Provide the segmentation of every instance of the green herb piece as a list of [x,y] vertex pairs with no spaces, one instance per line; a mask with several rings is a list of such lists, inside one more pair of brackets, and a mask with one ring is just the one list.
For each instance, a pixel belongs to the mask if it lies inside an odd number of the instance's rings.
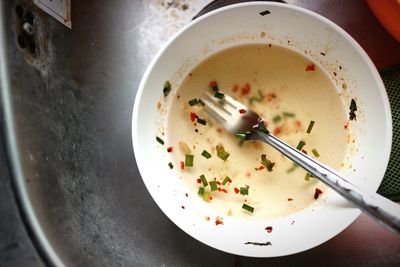
[[311,120],[308,126],[306,133],[310,134],[312,130],[315,123],[316,122]]
[[287,112],[283,112],[283,117],[289,118],[290,117],[295,117],[295,114],[293,113]]
[[273,117],[272,121],[273,119],[273,123],[277,124],[278,123],[281,121],[282,117],[279,115],[275,115],[277,116]]
[[217,145],[216,148],[217,152],[217,156],[221,159],[225,161],[230,155],[229,153],[225,151],[224,147],[221,145]]
[[173,165],[170,161],[168,164],[168,165],[170,169],[173,169],[174,166]]
[[320,155],[318,151],[314,148],[313,150],[312,148],[312,152],[315,157],[320,157]]
[[266,158],[266,154],[262,154],[261,157],[261,164],[265,166],[267,171],[270,172],[272,171],[275,164],[275,163],[271,161]]
[[254,207],[251,206],[246,204],[243,204],[242,207],[242,209],[244,209],[252,213],[254,212]]
[[200,154],[207,159],[210,159],[212,157],[210,153],[208,152],[209,151],[203,150],[204,151]]
[[312,177],[310,173],[306,173],[304,181],[305,180],[306,181],[310,181],[311,176]]
[[199,99],[195,98],[189,101],[188,100],[188,104],[191,106],[194,106],[198,104],[199,103]]
[[247,136],[247,133],[241,131],[237,131],[236,136],[237,138],[241,140],[245,140]]
[[216,191],[217,189],[217,185],[216,181],[211,181],[209,182],[211,189],[211,191]]
[[211,192],[205,191],[203,195],[203,200],[209,202],[211,197]]
[[224,98],[224,94],[218,91],[214,94],[214,98],[215,97],[222,100]]
[[218,86],[216,81],[212,81],[210,84],[211,87],[214,92],[218,92],[219,90]]
[[189,154],[186,154],[185,157],[185,166],[189,167],[193,167],[194,156]]
[[228,183],[230,179],[228,176],[226,176],[223,181],[222,184],[222,185],[226,185],[227,181]]
[[160,137],[156,136],[156,140],[162,145],[164,145],[164,142]]
[[243,195],[248,195],[249,191],[247,187],[240,187],[240,194]]
[[304,147],[306,143],[302,140],[300,141],[299,142],[296,148],[297,149],[301,151],[303,147]]
[[199,187],[198,192],[199,195],[204,195],[205,191],[205,188],[203,187]]
[[206,125],[207,123],[208,122],[204,119],[199,118],[201,117],[197,117],[197,121],[199,124]]
[[260,121],[257,127],[257,129],[265,133],[269,133],[269,132],[266,127],[264,121]]
[[206,187],[208,184],[207,180],[204,174],[200,175],[200,178],[204,187]]
[[170,94],[171,89],[171,85],[170,81],[165,81],[163,88],[163,91],[164,97],[168,96],[169,92]]

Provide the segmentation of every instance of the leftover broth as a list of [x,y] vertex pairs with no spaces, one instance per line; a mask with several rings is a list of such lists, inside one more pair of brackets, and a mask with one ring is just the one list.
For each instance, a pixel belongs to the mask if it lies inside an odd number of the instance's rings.
[[170,167],[174,166],[188,186],[188,190],[200,196],[210,207],[225,215],[258,219],[269,219],[281,217],[297,212],[321,200],[327,193],[327,187],[274,149],[263,143],[254,141],[242,141],[209,118],[202,109],[201,96],[206,89],[214,93],[219,90],[241,102],[259,114],[265,121],[270,132],[295,147],[335,169],[341,169],[347,149],[346,132],[343,126],[347,121],[344,105],[332,81],[314,62],[298,53],[283,47],[272,45],[253,44],[234,47],[224,50],[209,57],[193,69],[177,90],[168,112],[167,133],[168,152],[172,159]]

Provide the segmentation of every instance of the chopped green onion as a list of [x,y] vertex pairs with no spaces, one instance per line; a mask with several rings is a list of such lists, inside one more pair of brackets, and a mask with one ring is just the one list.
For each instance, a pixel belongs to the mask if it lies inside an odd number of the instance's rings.
[[243,204],[242,209],[244,209],[252,213],[254,212],[254,207],[251,206],[246,204]]
[[164,142],[160,137],[156,136],[156,140],[162,145],[164,145]]
[[204,119],[200,119],[202,118],[197,117],[197,121],[199,124],[206,125],[207,123],[208,122]]
[[320,155],[318,151],[314,148],[313,150],[312,148],[312,152],[315,157],[320,157]]
[[275,163],[271,161],[266,158],[266,154],[262,154],[261,157],[261,164],[265,166],[267,171],[270,172],[272,171],[275,164]]
[[206,187],[208,184],[207,180],[204,174],[203,173],[200,177],[201,180],[204,187]]
[[168,164],[168,165],[170,169],[173,169],[174,166],[173,165],[170,161]]
[[269,133],[269,132],[266,127],[264,121],[263,121],[259,122],[259,123],[257,127],[257,129],[265,133]]
[[222,145],[217,145],[216,148],[217,152],[217,156],[221,159],[225,161],[230,155],[231,154],[227,153]]
[[311,120],[308,126],[306,133],[310,134],[315,123],[316,122]]
[[203,187],[199,187],[198,192],[199,195],[204,195],[205,191],[205,188]]
[[273,119],[273,123],[277,124],[278,123],[281,121],[282,117],[279,115],[275,115],[277,116],[273,117],[272,121]]
[[240,131],[239,130],[236,134],[236,137],[241,140],[245,140],[247,136],[247,133]]
[[310,181],[310,177],[312,177],[310,173],[308,173],[305,175],[305,179],[303,180]]
[[185,166],[190,167],[194,166],[193,165],[194,156],[189,154],[186,154],[185,157]]
[[240,187],[240,194],[243,195],[248,195],[249,192],[247,187]]
[[216,191],[217,189],[217,185],[216,181],[211,181],[209,182],[211,189],[211,191]]
[[296,148],[297,149],[301,151],[303,147],[304,147],[306,143],[302,140],[300,141],[299,142]]
[[224,98],[224,94],[218,91],[214,94],[214,98],[215,97],[222,100]]
[[200,154],[207,159],[211,158],[212,157],[210,153],[208,151],[204,150],[202,150],[204,151]]
[[189,101],[188,100],[188,104],[191,106],[194,106],[198,104],[199,103],[199,99],[195,98]]
[[222,183],[222,185],[226,185],[227,181],[228,183],[230,179],[228,176],[226,176]]
[[287,112],[283,112],[283,117],[295,117],[295,114],[293,113]]
[[163,88],[163,91],[164,97],[168,96],[169,92],[170,94],[171,88],[171,83],[169,81],[165,81]]

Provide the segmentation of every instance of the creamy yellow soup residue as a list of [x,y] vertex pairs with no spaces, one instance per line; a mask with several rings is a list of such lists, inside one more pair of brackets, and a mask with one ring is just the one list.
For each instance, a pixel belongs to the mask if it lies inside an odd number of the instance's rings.
[[[188,101],[200,98],[205,90],[212,91],[209,83],[216,82],[220,90],[246,105],[266,120],[268,129],[276,136],[296,147],[302,139],[305,143],[302,151],[314,157],[313,150],[319,154],[318,160],[338,170],[347,152],[346,131],[343,127],[347,121],[345,109],[336,89],[329,77],[311,60],[291,50],[282,47],[261,45],[239,46],[222,51],[201,62],[182,83],[177,91],[169,110],[167,128],[168,145],[172,148],[171,156],[175,167],[188,186],[188,191],[197,194],[202,184],[199,179],[203,174],[209,183],[204,189],[206,197],[198,196],[204,198],[208,206],[224,215],[260,219],[269,219],[283,217],[301,210],[324,198],[328,192],[326,187],[314,178],[305,181],[306,172],[299,167],[295,168],[291,161],[264,143],[251,141],[242,142],[224,129],[205,114],[201,105],[189,106]],[[216,146],[221,144],[230,155],[225,161],[217,157]],[[275,164],[271,172],[261,166],[261,154]],[[180,169],[186,154],[193,155],[193,166]],[[210,181],[216,181],[218,189],[210,193]],[[310,134],[306,133],[310,121],[316,121]],[[242,208],[244,203],[255,209],[252,213]],[[316,201],[314,197],[317,188],[323,192]],[[204,149],[212,155],[209,159],[201,155]],[[239,188],[248,188],[248,195],[242,195]],[[221,184],[227,176],[231,179],[225,185]],[[198,118],[206,120],[206,125],[199,123]]]

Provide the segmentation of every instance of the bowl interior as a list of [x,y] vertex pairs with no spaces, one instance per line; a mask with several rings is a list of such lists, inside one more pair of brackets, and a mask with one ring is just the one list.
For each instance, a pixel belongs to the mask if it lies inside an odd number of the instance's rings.
[[[197,64],[214,53],[233,46],[257,43],[279,45],[292,49],[318,62],[337,86],[338,92],[341,92],[344,105],[349,106],[351,99],[357,100],[357,121],[351,124],[351,133],[355,140],[351,155],[352,166],[344,173],[349,180],[365,190],[376,191],[383,177],[390,153],[391,139],[391,120],[390,109],[385,89],[378,73],[368,56],[352,38],[335,24],[316,14],[303,9],[284,4],[255,2],[229,6],[210,13],[192,22],[172,38],[156,56],[146,71],[139,88],[135,103],[132,124],[132,131],[134,150],[140,172],[148,190],[163,212],[178,226],[193,237],[208,245],[227,252],[245,256],[268,257],[286,255],[306,250],[327,241],[347,227],[361,213],[332,191],[325,202],[287,217],[269,221],[249,221],[226,217],[222,227],[204,220],[205,214],[212,219],[220,215],[210,210],[196,195],[185,197],[186,186],[168,166],[169,156],[158,147],[155,137],[166,126],[166,113],[161,113],[156,109],[157,101],[163,101],[162,88],[164,81],[171,80],[173,91]],[[268,225],[274,225],[274,231],[267,236],[264,229]],[[266,244],[270,241],[270,246],[248,245],[248,241]],[[344,93],[341,87],[343,80],[348,85]],[[181,208],[183,204],[192,208],[185,210]]]

